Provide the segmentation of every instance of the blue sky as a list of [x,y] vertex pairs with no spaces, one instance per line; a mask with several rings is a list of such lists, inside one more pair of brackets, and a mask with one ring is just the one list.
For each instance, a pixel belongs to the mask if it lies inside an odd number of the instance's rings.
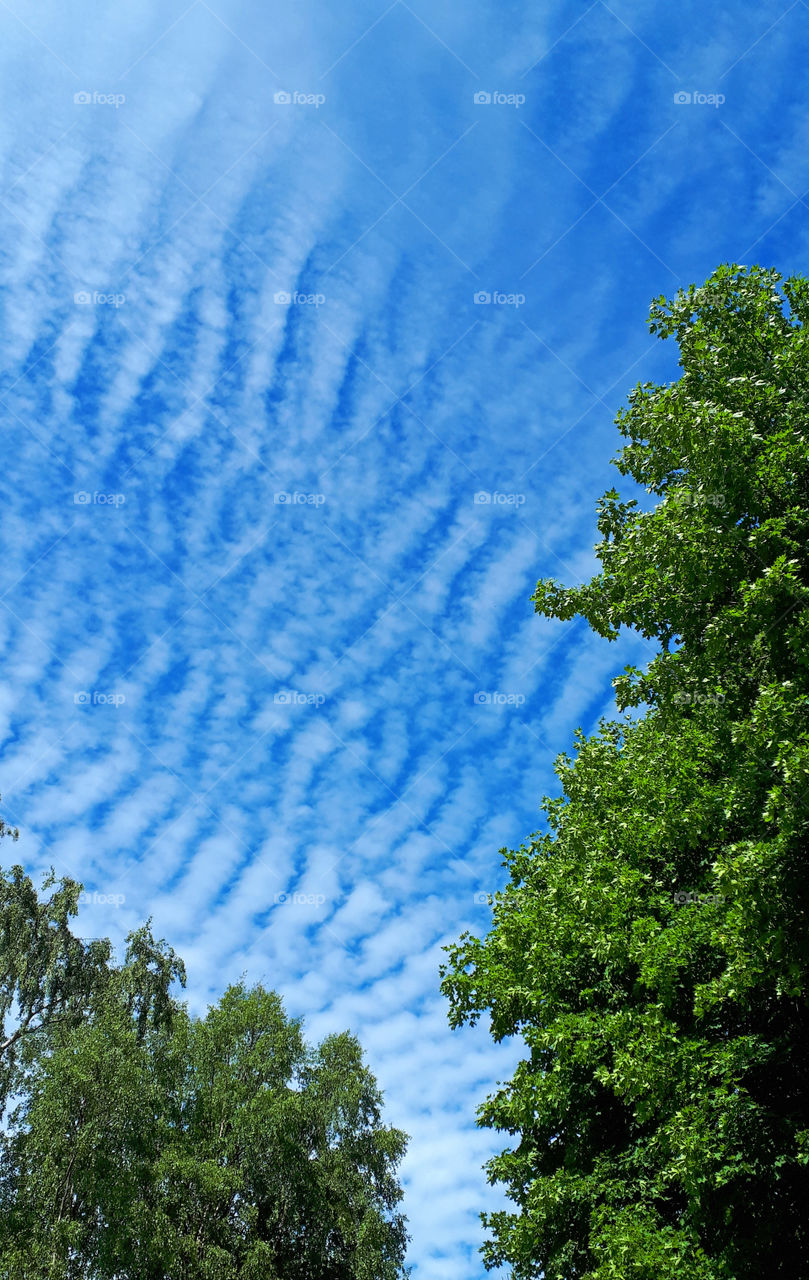
[[805,270],[809,237],[808,4],[589,4],[305,3],[283,8],[221,0],[64,4],[2,2],[0,277],[4,315],[0,391],[5,461],[0,607],[0,783],[4,816],[22,830],[15,853],[35,876],[49,865],[86,883],[80,931],[119,939],[147,915],[187,960],[190,1004],[200,1011],[241,973],[278,988],[314,1037],[348,1026],[360,1036],[387,1097],[387,1116],[413,1135],[404,1170],[415,1280],[480,1280],[478,1211],[497,1202],[479,1167],[500,1142],[474,1127],[474,1106],[511,1067],[520,1046],[492,1046],[485,1027],[450,1034],[437,985],[442,944],[488,923],[486,896],[502,883],[499,848],[520,843],[539,823],[539,797],[555,787],[552,758],[611,708],[610,676],[650,653],[631,635],[609,647],[581,626],[536,619],[529,598],[540,576],[579,582],[592,571],[596,497],[613,482],[614,415],[636,381],[676,378],[676,352],[647,333],[649,299],[702,279],[721,261],[762,262],[786,273]]

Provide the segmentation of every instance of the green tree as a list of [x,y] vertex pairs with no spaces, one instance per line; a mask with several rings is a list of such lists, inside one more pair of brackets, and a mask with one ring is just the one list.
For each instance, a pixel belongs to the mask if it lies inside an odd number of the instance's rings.
[[[192,1017],[172,994],[173,983],[185,984],[184,964],[163,940],[155,941],[149,923],[129,934],[123,963],[115,962],[108,939],[85,942],[70,932],[82,885],[48,875],[42,900],[22,866],[0,873],[0,1113],[9,1099],[12,1107],[0,1139],[0,1275],[5,1280],[303,1280],[400,1280],[407,1240],[396,1170],[406,1147],[406,1135],[381,1123],[381,1094],[352,1035],[332,1035],[315,1048],[305,1044],[299,1022],[286,1016],[279,996],[260,987],[232,986],[203,1019]],[[17,835],[0,822],[0,834]]]
[[305,1045],[299,1023],[286,1017],[278,996],[261,988],[230,987],[204,1019],[190,1017],[184,1006],[173,1006],[171,1017],[140,1027],[125,984],[110,983],[92,1018],[73,1025],[61,1024],[29,1072],[26,1095],[13,1113],[0,1196],[5,1225],[0,1261],[7,1280],[308,1280],[396,1280],[404,1274],[405,1222],[395,1210],[402,1194],[394,1173],[405,1147],[405,1135],[380,1123],[381,1096],[354,1039],[347,1035],[329,1037],[314,1050]]
[[[52,870],[43,883],[43,899],[19,864],[0,874],[0,1116],[4,1113],[10,1096],[17,1101],[3,1136],[0,1164],[0,1259],[5,1277],[85,1276],[78,1240],[95,1237],[97,1224],[86,1213],[88,1181],[127,1177],[119,1140],[139,1115],[141,1095],[131,1082],[151,1083],[143,1073],[146,1035],[168,1034],[178,1007],[169,992],[174,980],[185,983],[184,965],[164,941],[155,941],[148,923],[128,935],[124,962],[116,966],[108,939],[84,941],[70,930],[71,918],[76,916],[82,884],[65,877],[57,883]],[[17,832],[0,823],[0,834],[16,839]],[[124,1107],[130,1119],[119,1124]],[[60,1153],[68,1156],[60,1167]]]
[[8,1280],[86,1280],[96,1276],[131,1275],[128,1265],[138,1265],[143,1279],[169,1274],[151,1267],[157,1253],[152,1230],[155,1185],[152,1166],[164,1108],[150,1047],[120,999],[109,998],[109,994],[86,1020],[57,1024],[28,1067],[23,1094],[12,1111],[4,1147],[0,1185],[0,1273]]
[[[118,968],[112,964],[109,939],[83,940],[71,932],[70,919],[76,916],[83,885],[67,877],[57,882],[52,869],[41,887],[54,892],[41,900],[34,885],[20,864],[7,871],[0,868],[0,1118],[27,1056],[35,1056],[57,1026],[72,1026],[88,1018],[111,984],[119,992],[129,1013],[135,1017],[140,1035],[171,1016],[170,986],[175,979],[185,983],[184,966],[169,946],[154,939],[148,923],[129,934],[124,964]],[[18,838],[18,832],[0,821],[0,837]]]
[[479,1122],[515,1136],[516,1143],[488,1164],[489,1179],[504,1184],[515,1210],[486,1215],[486,1265],[509,1264],[518,1280],[658,1280],[750,1280],[763,1274],[795,1278],[809,1275],[809,1018],[808,1014],[809,584],[809,280],[725,265],[704,283],[652,304],[650,330],[679,344],[681,377],[669,386],[638,385],[616,422],[626,441],[616,465],[657,500],[651,511],[611,490],[598,507],[600,573],[578,589],[540,581],[535,597],[537,612],[564,620],[581,613],[598,634],[612,640],[628,625],[658,645],[647,670],[628,669],[614,681],[621,718],[576,741],[576,758],[556,761],[563,794],[545,801],[546,828],[517,851],[503,851],[511,882],[494,898],[492,927],[485,940],[463,935],[442,974],[453,1026],[488,1013],[494,1039],[520,1035],[528,1051],[512,1077],[480,1107]]
[[176,1098],[175,1141],[167,1147],[160,1164],[165,1209],[176,1233],[183,1276],[281,1277],[286,1280],[392,1280],[400,1276],[406,1238],[403,1219],[395,1210],[402,1193],[393,1172],[405,1150],[405,1135],[381,1124],[381,1096],[356,1040],[346,1034],[329,1037],[313,1050],[305,1045],[299,1022],[286,1018],[279,996],[258,986],[250,990],[240,985],[229,988],[204,1019],[186,1024],[184,1051],[176,1056],[184,1070]]
[[[0,1112],[2,1116],[23,1043],[59,1020],[71,1020],[82,1015],[109,961],[109,943],[103,942],[84,943],[70,932],[69,919],[77,914],[81,885],[65,878],[48,898],[41,902],[34,886],[19,864],[7,872],[0,869]],[[0,821],[0,835],[17,839],[18,833]],[[45,881],[43,889],[52,889],[56,882],[52,873]]]

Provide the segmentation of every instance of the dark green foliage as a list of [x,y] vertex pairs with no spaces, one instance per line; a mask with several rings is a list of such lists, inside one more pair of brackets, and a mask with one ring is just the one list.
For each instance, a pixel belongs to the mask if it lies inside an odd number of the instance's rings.
[[529,1051],[512,1079],[482,1106],[479,1121],[515,1136],[517,1144],[490,1163],[489,1178],[504,1183],[516,1210],[489,1216],[486,1264],[509,1263],[516,1277],[561,1280],[737,1280],[809,1276],[809,1012],[806,1005],[809,952],[809,441],[809,282],[754,268],[723,267],[703,285],[652,305],[651,330],[680,344],[682,377],[670,387],[638,386],[617,423],[627,442],[616,464],[660,501],[649,513],[609,492],[599,506],[601,573],[579,589],[541,581],[535,595],[537,612],[560,619],[582,614],[599,634],[611,639],[629,625],[660,645],[647,671],[629,670],[614,682],[620,710],[647,706],[646,716],[607,724],[556,764],[563,795],[545,802],[548,829],[516,852],[504,851],[511,882],[495,899],[492,930],[483,941],[464,935],[443,974],[454,1026],[488,1012],[495,1038],[521,1034]]

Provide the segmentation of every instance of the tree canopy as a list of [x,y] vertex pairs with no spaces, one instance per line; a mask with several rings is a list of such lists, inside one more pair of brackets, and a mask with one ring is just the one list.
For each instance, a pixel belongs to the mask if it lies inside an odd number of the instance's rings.
[[407,1143],[404,1133],[381,1122],[382,1097],[356,1039],[348,1033],[331,1035],[314,1047],[305,1043],[300,1021],[286,1016],[280,996],[259,986],[231,985],[204,1017],[193,1016],[171,991],[175,980],[184,981],[182,962],[146,925],[129,936],[125,961],[117,966],[107,941],[84,943],[68,927],[82,886],[65,879],[43,902],[20,866],[0,876],[0,1008],[13,1024],[2,1039],[9,1054],[4,1079],[9,1110],[0,1140],[0,1274],[7,1280],[327,1280],[400,1280],[407,1237],[396,1170]]
[[[111,963],[111,949],[108,939],[84,941],[72,933],[69,920],[77,914],[82,885],[68,877],[57,882],[52,872],[45,880],[43,890],[54,890],[41,901],[31,880],[19,864],[4,872],[0,867],[0,1118],[4,1111],[10,1088],[20,1079],[19,1066],[28,1057],[37,1053],[57,1027],[75,1026],[88,1018],[111,988],[117,990],[142,1035],[148,1025],[158,1025],[168,1017],[171,1005],[169,990],[175,978],[185,984],[183,963],[163,941],[155,942],[148,924],[129,935],[124,965],[117,967]],[[18,832],[0,821],[0,835],[18,839]]]
[[809,1019],[807,1015],[809,732],[809,441],[809,281],[756,267],[723,266],[704,283],[652,304],[650,331],[679,345],[681,376],[670,385],[639,384],[616,421],[625,442],[616,466],[656,500],[651,511],[611,489],[598,507],[600,573],[579,588],[540,581],[534,599],[538,613],[563,620],[581,614],[598,634],[612,641],[623,626],[634,628],[659,647],[647,670],[626,669],[614,682],[619,714],[555,763],[562,795],[544,801],[545,828],[516,851],[502,850],[510,881],[494,898],[492,927],[484,940],[465,934],[450,950],[442,978],[453,1026],[489,1014],[494,1039],[521,1035],[527,1051],[515,1074],[482,1105],[478,1121],[516,1138],[488,1167],[489,1180],[503,1183],[514,1209],[487,1215],[486,1265],[509,1264],[518,1280],[655,1280],[662,1275],[707,1280],[805,1276],[809,1267]]

